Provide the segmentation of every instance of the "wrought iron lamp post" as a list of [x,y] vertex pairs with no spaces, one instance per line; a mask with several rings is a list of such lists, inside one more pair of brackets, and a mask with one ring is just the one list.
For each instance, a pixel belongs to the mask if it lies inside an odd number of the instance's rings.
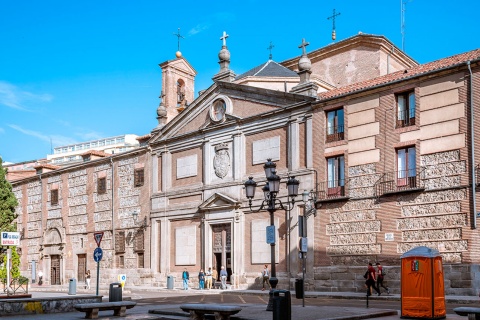
[[288,199],[289,199],[285,205],[277,197],[279,190],[281,178],[276,173],[276,164],[269,159],[268,159],[264,166],[265,173],[267,180],[267,184],[262,189],[264,195],[264,199],[259,209],[257,210],[252,210],[252,199],[254,198],[257,185],[252,176],[244,183],[247,197],[249,201],[249,207],[252,212],[258,212],[266,208],[270,215],[270,225],[267,229],[267,238],[271,248],[271,276],[269,279],[271,289],[269,293],[269,300],[266,311],[273,311],[273,291],[276,287],[278,283],[276,276],[275,249],[275,235],[274,214],[277,209],[290,210],[293,208],[295,202],[295,198],[298,194],[299,182],[294,176],[289,177],[286,183],[288,191]]
[[[307,237],[306,231],[307,227],[307,218],[313,214],[316,218],[317,211],[316,210],[317,192],[312,190],[310,191],[305,190],[302,194],[302,200],[305,204],[305,208],[303,217],[302,222],[303,223],[302,230],[303,234],[301,236],[306,245]],[[302,306],[305,307],[305,284],[306,264],[307,252],[300,245],[300,257],[302,260],[302,302]]]

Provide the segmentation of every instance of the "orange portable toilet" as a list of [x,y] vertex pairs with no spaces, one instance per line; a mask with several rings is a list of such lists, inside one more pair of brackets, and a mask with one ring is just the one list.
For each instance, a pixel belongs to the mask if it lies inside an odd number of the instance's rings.
[[444,284],[444,275],[443,271],[442,258],[438,251],[424,246],[419,246],[405,253],[401,257],[401,318],[408,318],[440,319],[446,317],[445,295]]

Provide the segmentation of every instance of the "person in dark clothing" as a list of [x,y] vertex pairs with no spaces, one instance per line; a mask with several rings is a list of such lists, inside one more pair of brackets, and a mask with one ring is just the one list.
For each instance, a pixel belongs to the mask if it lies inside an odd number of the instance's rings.
[[182,277],[184,290],[188,290],[189,282],[189,274],[186,268],[185,268],[182,274]]
[[372,292],[372,287],[380,297],[381,294],[379,290],[376,286],[376,271],[373,266],[371,262],[368,265],[366,282],[365,283],[367,287],[367,296],[370,296]]
[[388,287],[385,287],[383,283],[384,277],[384,273],[382,265],[378,262],[376,263],[377,271],[376,275],[377,277],[377,287],[379,291],[381,286],[383,288],[387,291],[387,294],[390,294]]
[[199,290],[203,290],[204,289],[205,279],[205,274],[203,269],[201,269],[198,275],[199,281]]

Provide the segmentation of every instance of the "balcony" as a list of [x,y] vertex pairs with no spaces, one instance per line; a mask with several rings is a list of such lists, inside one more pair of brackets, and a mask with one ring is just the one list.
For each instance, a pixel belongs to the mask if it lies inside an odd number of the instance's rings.
[[339,126],[327,127],[326,137],[326,141],[327,143],[344,140],[344,126],[343,125]]
[[318,184],[317,203],[327,202],[342,201],[350,199],[346,194],[347,184],[348,180],[342,179],[341,180],[337,180],[321,182]]
[[424,170],[419,170],[420,172],[414,169],[410,169],[408,170],[397,171],[384,173],[380,178],[374,185],[376,197],[380,197],[389,195],[394,194],[412,192],[425,191],[424,182],[421,178],[421,172]]
[[410,108],[412,109],[397,112],[397,117],[396,128],[400,128],[415,125],[415,108]]

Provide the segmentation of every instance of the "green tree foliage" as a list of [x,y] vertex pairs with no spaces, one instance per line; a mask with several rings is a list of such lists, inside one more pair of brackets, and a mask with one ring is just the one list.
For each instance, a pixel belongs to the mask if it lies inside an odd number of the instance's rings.
[[2,164],[3,162],[0,156],[0,231],[17,231],[16,226],[13,222],[17,216],[15,209],[18,204],[18,202],[12,190],[12,186],[6,179],[6,169],[4,169]]
[[[17,252],[15,247],[11,247],[12,251],[12,257],[11,262],[12,260],[11,273],[11,277],[14,278],[19,278],[20,276],[20,267],[19,269],[20,261],[20,257]],[[0,279],[6,279],[7,277],[7,269],[6,271],[7,263],[7,256],[8,255],[4,254],[2,267],[0,269]]]
[[[4,231],[9,232],[16,231],[16,223],[12,223],[18,215],[15,213],[15,209],[18,204],[18,202],[12,190],[12,186],[6,179],[6,170],[3,166],[2,158],[0,156],[0,231]],[[11,247],[12,251],[12,259],[11,274],[13,278],[21,276],[19,268],[20,263],[20,259],[15,247]],[[2,246],[1,250],[3,258],[0,255],[0,260],[4,262],[0,270],[0,278],[6,278],[6,252],[7,246]]]

